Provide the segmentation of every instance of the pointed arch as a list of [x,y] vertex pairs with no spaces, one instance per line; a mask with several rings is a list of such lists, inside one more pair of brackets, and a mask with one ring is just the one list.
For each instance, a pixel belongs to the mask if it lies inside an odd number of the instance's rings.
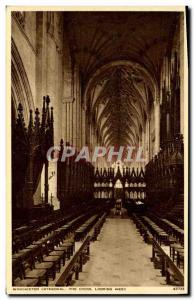
[[28,79],[23,63],[18,50],[15,43],[13,39],[11,41],[11,98],[13,107],[13,111],[17,111],[18,104],[21,103],[23,107],[23,111],[26,122],[29,118],[29,113],[30,109],[34,109],[34,103],[30,85]]

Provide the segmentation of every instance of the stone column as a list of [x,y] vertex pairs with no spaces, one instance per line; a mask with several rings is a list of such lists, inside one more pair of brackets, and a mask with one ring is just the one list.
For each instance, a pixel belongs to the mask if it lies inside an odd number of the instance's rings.
[[[47,39],[46,25],[47,19],[47,14],[43,12],[37,12],[36,15],[36,45],[37,49],[36,64],[36,76],[35,80],[36,86],[35,105],[41,109],[42,108],[43,100],[43,95],[44,97],[47,93],[46,88],[46,80],[47,80],[45,75],[47,68],[47,62],[46,55],[47,49],[46,45]],[[43,195],[44,191],[44,185],[43,187],[39,184],[37,189],[34,194],[34,205],[37,205],[41,203],[41,192]],[[41,177],[44,182],[44,172],[42,171]]]
[[66,124],[67,128],[67,137],[65,138],[67,138],[66,142],[69,142],[70,140],[70,104],[68,103],[66,103],[67,109],[66,108],[67,112]]
[[85,145],[86,141],[85,131],[86,129],[86,118],[85,113],[86,113],[84,109],[82,108],[81,114],[82,112],[81,116],[82,114],[82,127],[81,125],[82,129],[82,146]]
[[77,148],[78,144],[78,137],[77,124],[78,120],[77,109],[79,100],[79,96],[77,92],[78,87],[77,72],[77,68],[75,65],[74,72],[74,91],[73,96],[74,94],[74,100],[72,110],[72,140],[73,146]]
[[159,152],[160,148],[160,103],[159,98],[158,96],[154,102],[154,112],[155,128],[155,149],[154,154],[157,154]]
[[68,110],[69,116],[68,115],[69,118],[69,143],[72,144],[72,103],[70,103],[68,104],[69,108],[69,112]]
[[67,142],[68,138],[68,105],[69,104],[65,103],[65,144]]
[[148,162],[151,158],[150,149],[150,117],[148,117],[146,125],[146,133],[147,147],[147,154]]
[[[44,12],[44,31],[45,36],[44,49],[45,70],[44,74],[45,82],[45,94],[49,95],[51,100],[50,106],[54,107],[53,114],[54,112],[54,145],[58,145],[61,137],[62,129],[61,123],[62,113],[62,97],[63,93],[62,84],[63,77],[62,58],[63,60],[62,51],[62,44],[63,34],[59,32],[58,24],[57,19],[61,16],[57,13],[53,12]],[[46,201],[50,202],[51,192],[54,199],[52,201],[55,207],[58,208],[57,191],[57,163],[49,163],[48,168],[48,184],[49,190],[47,199],[47,190],[45,195]]]
[[45,163],[45,169],[44,167],[45,175],[45,179],[44,190],[45,200],[45,204],[48,204],[49,187],[48,180],[48,167],[49,165],[47,160]]
[[62,113],[61,123],[62,128],[62,132],[61,139],[62,137],[65,142],[66,142],[67,138],[67,107],[66,102],[65,104],[63,100]]
[[169,111],[167,111],[166,118],[166,136],[168,141],[170,138],[170,130],[171,132],[170,123],[170,116]]
[[79,83],[78,82],[77,95],[77,101],[78,99],[77,104],[77,128],[78,144],[78,148],[81,148],[82,144],[82,125],[81,121],[82,117],[81,114],[82,114],[81,103],[81,88]]
[[[180,19],[180,133],[184,135],[184,118],[185,104],[187,108],[187,103],[186,99],[188,95],[188,89],[185,89],[184,84],[185,82],[186,86],[188,81],[188,76],[187,72],[184,71],[184,68],[187,68],[187,61],[185,57],[184,56],[184,52],[185,54],[187,53],[186,44],[186,32],[185,35],[185,40],[184,37],[184,32],[186,27],[185,22],[185,18],[183,14],[181,14]],[[185,49],[185,53],[184,51]]]

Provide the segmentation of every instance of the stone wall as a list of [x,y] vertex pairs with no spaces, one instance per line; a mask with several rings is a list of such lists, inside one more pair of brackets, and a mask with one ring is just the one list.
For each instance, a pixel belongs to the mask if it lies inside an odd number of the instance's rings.
[[[29,104],[25,98],[29,99],[29,95],[23,96],[22,92],[18,97],[17,93],[13,92],[14,105],[15,111],[20,101],[24,107],[24,115],[26,123],[28,125],[29,109],[37,107],[41,110],[42,104],[42,99],[44,95],[49,95],[51,100],[51,104],[54,108],[54,144],[59,145],[61,138],[73,145],[79,149],[85,144],[85,112],[81,102],[81,91],[79,67],[76,65],[71,56],[70,46],[64,24],[63,13],[57,12],[14,12],[12,16],[12,39],[19,54],[29,85],[32,96]],[[49,168],[49,200],[52,192],[53,202],[58,208],[57,193],[57,172],[56,163],[50,163]],[[34,197],[34,203],[37,204],[41,202],[41,196],[44,192],[44,171],[40,183]],[[20,68],[17,69],[18,73],[20,73]]]
[[[65,21],[62,12],[38,12],[14,12],[12,15],[12,46],[13,75],[12,98],[15,110],[19,102],[23,103],[25,120],[28,124],[29,110],[38,107],[40,110],[42,106],[42,96],[49,95],[51,100],[51,104],[54,108],[54,144],[59,145],[61,139],[80,149],[87,144],[91,147],[100,143],[96,125],[87,114],[87,109],[82,102],[82,96],[81,73],[78,64],[73,56],[72,43],[69,39]],[[160,104],[162,100],[162,87],[168,84],[167,58],[165,56],[161,70],[159,95],[155,95],[150,109],[150,113],[138,143],[145,148],[146,161],[150,160],[159,150],[160,144],[160,125],[158,121],[160,117]],[[180,40],[183,36],[182,27],[183,18],[181,17],[176,29],[173,35],[171,47],[171,58],[174,52],[180,53],[180,71],[183,72],[183,48],[180,48]],[[60,205],[57,200],[57,172],[56,163],[50,163],[49,168],[49,197],[53,196],[53,202],[56,208]],[[41,196],[44,192],[44,171],[40,183],[34,197],[34,203],[37,204],[41,202]],[[182,76],[181,81],[181,133],[183,130],[183,101],[184,93]],[[102,160],[102,166],[106,166],[106,162]]]

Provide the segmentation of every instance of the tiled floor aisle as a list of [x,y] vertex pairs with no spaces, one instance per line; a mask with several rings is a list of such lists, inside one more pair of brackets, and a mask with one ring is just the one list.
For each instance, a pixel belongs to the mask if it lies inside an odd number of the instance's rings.
[[154,269],[153,264],[150,260],[152,250],[150,245],[145,244],[136,230],[135,226],[131,220],[127,218],[126,219],[116,218],[107,218],[100,235],[99,234],[98,241],[91,243],[91,253],[90,260],[83,267],[83,271],[80,275],[80,279],[74,283],[74,286],[126,286],[130,287],[141,286],[164,286],[166,281],[162,278],[159,270]]

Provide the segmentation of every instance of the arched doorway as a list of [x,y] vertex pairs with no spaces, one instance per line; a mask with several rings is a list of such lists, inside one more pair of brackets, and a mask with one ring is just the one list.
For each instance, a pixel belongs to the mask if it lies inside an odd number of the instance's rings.
[[116,181],[114,187],[114,191],[115,199],[117,199],[121,198],[123,201],[123,185],[120,179],[116,179],[118,180]]

